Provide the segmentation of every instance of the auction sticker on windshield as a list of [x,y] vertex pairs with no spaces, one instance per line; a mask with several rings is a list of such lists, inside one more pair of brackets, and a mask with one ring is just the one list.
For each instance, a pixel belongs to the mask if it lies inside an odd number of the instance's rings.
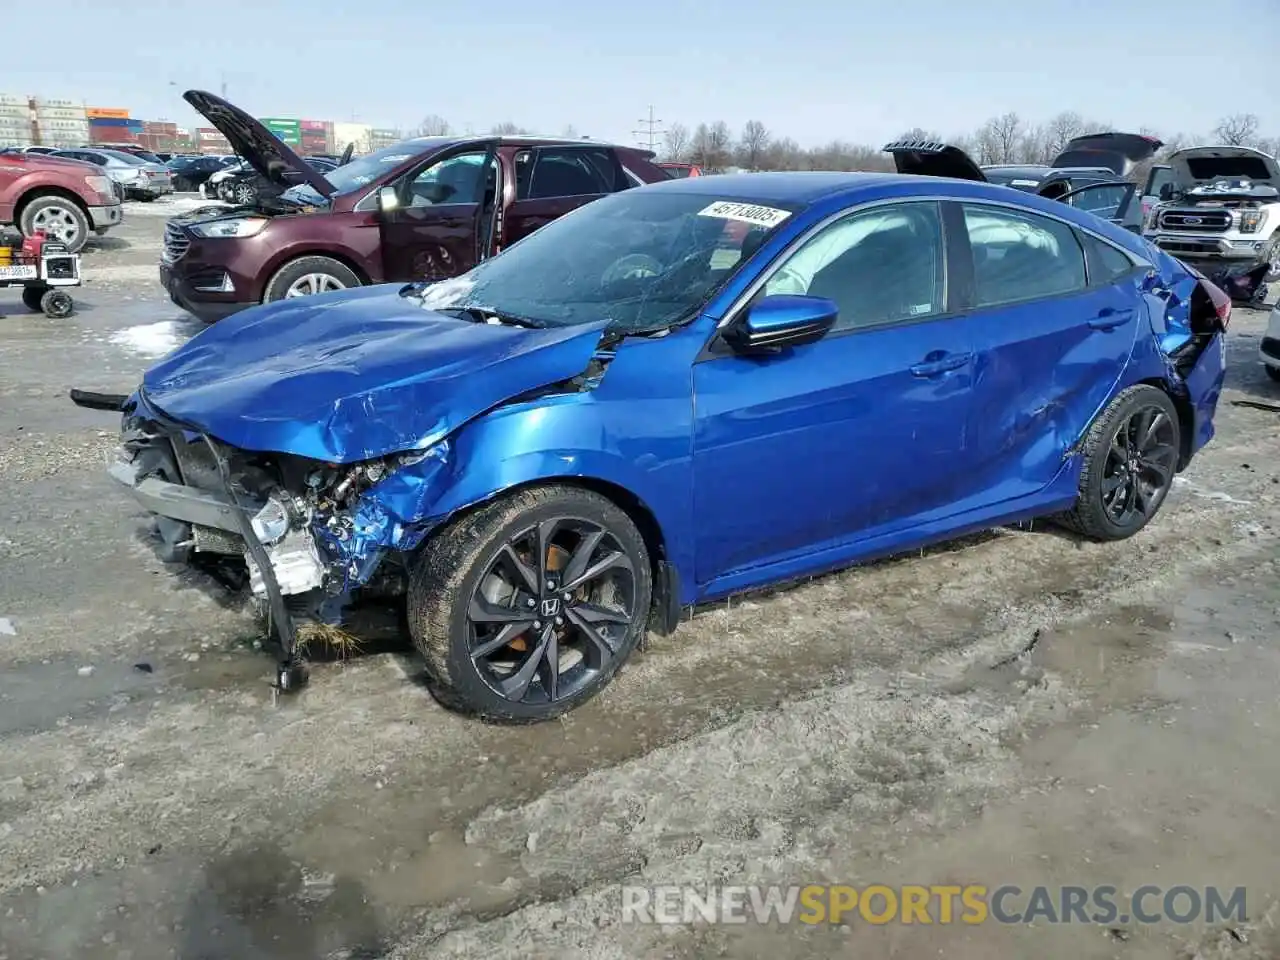
[[728,201],[719,201],[711,204],[699,212],[700,216],[734,220],[766,227],[773,227],[783,222],[792,214],[788,211],[756,204]]

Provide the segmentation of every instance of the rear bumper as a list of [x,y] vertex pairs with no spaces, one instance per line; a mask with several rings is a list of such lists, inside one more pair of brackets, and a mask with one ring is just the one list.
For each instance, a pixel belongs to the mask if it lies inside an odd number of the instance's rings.
[[1193,456],[1214,437],[1214,419],[1225,380],[1226,364],[1225,333],[1216,333],[1202,352],[1185,380],[1193,416],[1193,431],[1188,455]]
[[123,207],[118,203],[108,205],[86,207],[92,228],[96,231],[103,231],[121,223],[123,219]]
[[133,192],[145,195],[156,196],[160,196],[174,192],[172,180],[163,180],[159,181],[151,181],[137,184],[128,188]]

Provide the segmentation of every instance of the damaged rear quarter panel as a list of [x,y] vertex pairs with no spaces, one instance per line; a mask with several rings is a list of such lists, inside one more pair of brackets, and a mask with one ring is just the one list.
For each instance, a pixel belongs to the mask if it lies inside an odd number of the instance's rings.
[[682,570],[682,602],[692,602],[691,467],[692,407],[690,364],[707,331],[687,329],[656,339],[633,338],[622,342],[598,385],[591,389],[565,392],[499,406],[474,419],[450,437],[444,460],[429,460],[402,469],[367,491],[362,501],[369,513],[383,513],[388,546],[403,550],[413,549],[423,536],[457,512],[517,487],[535,482],[576,481],[621,488],[652,514],[665,543],[666,559]]

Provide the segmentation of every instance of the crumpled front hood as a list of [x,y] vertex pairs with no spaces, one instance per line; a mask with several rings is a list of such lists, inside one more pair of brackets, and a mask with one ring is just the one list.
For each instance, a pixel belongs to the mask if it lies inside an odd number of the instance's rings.
[[348,463],[429,446],[474,417],[516,395],[572,377],[587,367],[607,323],[552,329],[532,329],[457,319],[423,309],[416,297],[400,297],[398,285],[383,285],[279,302],[245,310],[210,327],[146,371],[141,389],[148,404],[166,415],[241,449],[284,452],[337,463]]

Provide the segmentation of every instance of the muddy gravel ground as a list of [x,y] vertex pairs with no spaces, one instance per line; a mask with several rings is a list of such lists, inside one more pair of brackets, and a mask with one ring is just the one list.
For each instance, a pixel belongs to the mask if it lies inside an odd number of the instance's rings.
[[[1280,403],[1255,356],[1266,315],[1238,309],[1230,333],[1230,377],[1214,441],[1179,481],[1157,522],[1131,541],[1099,547],[1048,528],[1010,529],[698,611],[673,638],[657,638],[598,700],[556,723],[517,729],[493,727],[446,712],[423,687],[419,659],[393,634],[343,662],[318,663],[308,690],[276,703],[257,622],[209,582],[163,568],[141,537],[143,518],[104,477],[117,419],[70,406],[68,387],[129,390],[150,361],[199,329],[159,291],[154,268],[169,203],[129,205],[126,225],[86,253],[78,314],[61,322],[26,313],[12,291],[0,297],[0,591],[0,960],[540,956],[564,958],[847,957],[1276,958],[1280,789],[1280,569],[1276,507],[1280,492],[1280,413],[1238,402]],[[682,883],[1081,884],[1247,887],[1245,924],[886,926],[637,925],[620,923],[620,885]]]

